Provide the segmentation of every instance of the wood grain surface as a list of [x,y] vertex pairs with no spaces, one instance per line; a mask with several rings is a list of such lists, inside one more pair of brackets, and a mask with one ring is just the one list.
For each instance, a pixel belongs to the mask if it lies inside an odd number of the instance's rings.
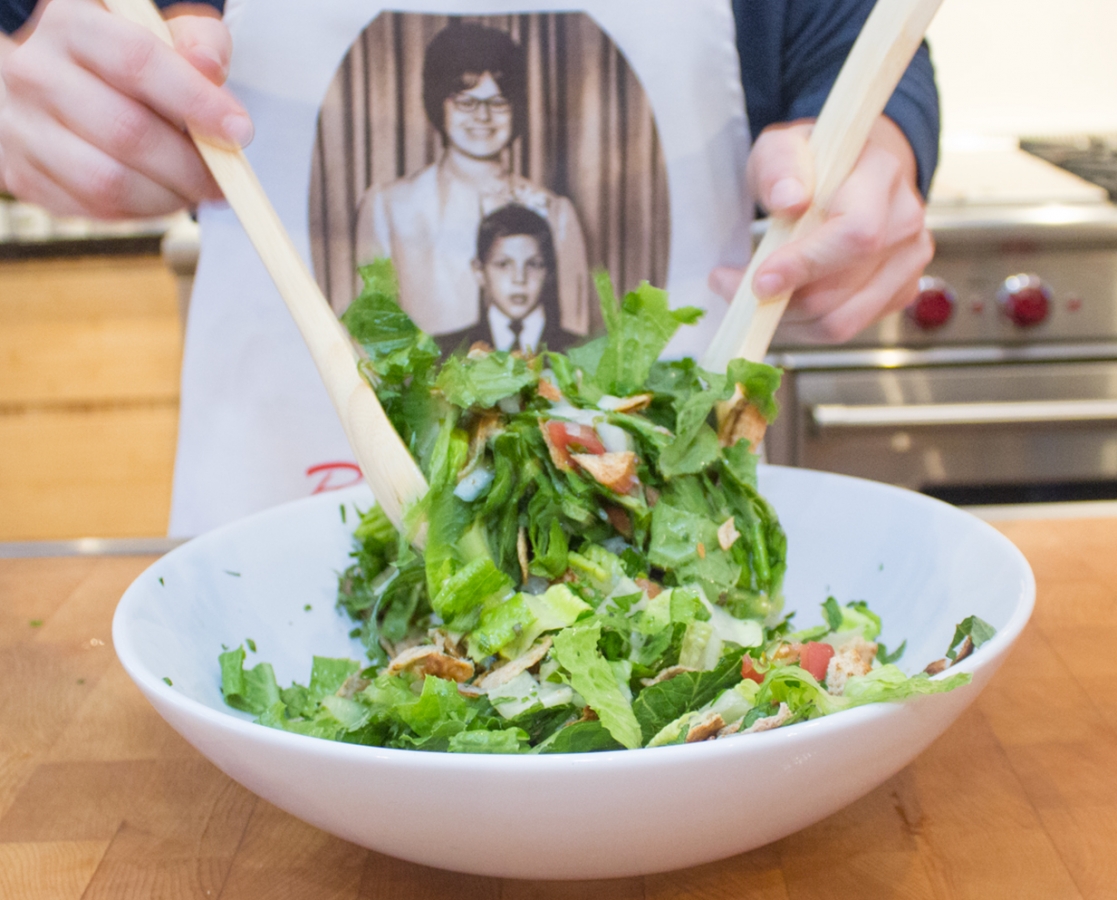
[[88,900],[138,898],[345,900],[551,900],[690,898],[694,900],[842,900],[846,898],[1109,898],[1117,896],[1117,595],[1117,519],[1005,522],[1000,528],[1025,551],[1040,585],[1036,613],[1004,667],[975,704],[913,764],[847,809],[775,844],[717,863],[674,873],[606,882],[556,883],[505,881],[430,870],[356,847],[294,819],[235,784],[204,760],[161,721],[130,682],[111,652],[110,621],[117,598],[150,560],[139,558],[0,559],[0,896],[7,900]]
[[0,540],[154,536],[166,534],[177,431],[181,332],[174,279],[159,257],[149,256],[31,260],[0,263]]

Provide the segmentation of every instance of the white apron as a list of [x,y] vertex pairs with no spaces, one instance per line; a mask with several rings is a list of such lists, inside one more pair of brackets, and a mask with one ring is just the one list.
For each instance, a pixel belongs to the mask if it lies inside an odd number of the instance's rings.
[[[394,0],[385,8],[376,0],[232,0],[227,16],[235,47],[229,85],[255,120],[256,136],[246,153],[296,245],[338,309],[343,307],[354,283],[352,239],[335,225],[356,217],[361,194],[374,197],[438,164],[442,151],[436,131],[417,124],[424,106],[400,85],[418,85],[422,48],[409,35],[432,35],[445,21],[434,16],[475,16],[515,34],[526,55],[528,127],[504,153],[513,189],[532,184],[541,216],[551,214],[560,271],[571,285],[594,265],[606,264],[614,278],[659,278],[675,305],[697,305],[710,310],[700,326],[682,329],[668,352],[697,355],[707,346],[726,305],[708,287],[709,272],[718,265],[745,265],[752,205],[743,180],[749,140],[730,0]],[[180,420],[170,534],[191,536],[277,503],[350,485],[360,478],[341,426],[294,324],[234,214],[218,204],[200,210],[202,248],[186,330]],[[372,107],[394,90],[387,114],[410,123],[394,135],[366,121],[345,124],[345,141],[324,150],[318,122],[330,97],[365,103],[360,81]],[[482,196],[459,234],[441,233],[436,240],[456,247],[461,260],[445,263],[463,291],[474,290],[462,267],[473,251],[475,228],[494,201]],[[465,294],[453,297],[446,333],[478,318],[475,303]],[[565,122],[558,138],[538,111],[562,102],[584,120]],[[368,57],[363,77],[342,79],[337,74],[352,50]],[[568,307],[561,316],[580,333],[596,312]],[[642,167],[652,174],[625,182],[625,165]],[[640,231],[659,234],[652,249],[640,246]],[[630,111],[639,102],[649,111],[642,126]],[[432,210],[411,215],[436,221],[441,210],[432,199]],[[555,163],[553,149],[561,138],[567,156]],[[570,44],[578,35],[595,37],[591,47]],[[394,41],[391,58],[379,56],[388,37]],[[351,198],[335,186],[344,176]]]

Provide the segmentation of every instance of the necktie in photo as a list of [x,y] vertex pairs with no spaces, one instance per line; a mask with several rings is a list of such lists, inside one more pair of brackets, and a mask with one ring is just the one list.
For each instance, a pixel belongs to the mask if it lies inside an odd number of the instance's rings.
[[521,341],[521,333],[523,329],[523,322],[519,319],[514,319],[509,321],[509,326],[514,338],[513,344],[510,350],[522,350]]

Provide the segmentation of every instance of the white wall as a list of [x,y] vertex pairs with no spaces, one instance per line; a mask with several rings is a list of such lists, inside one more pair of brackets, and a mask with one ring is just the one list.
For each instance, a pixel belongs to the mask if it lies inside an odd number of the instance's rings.
[[1031,134],[1117,133],[1117,0],[946,0],[928,32],[942,97],[945,139],[964,134],[1020,135]]

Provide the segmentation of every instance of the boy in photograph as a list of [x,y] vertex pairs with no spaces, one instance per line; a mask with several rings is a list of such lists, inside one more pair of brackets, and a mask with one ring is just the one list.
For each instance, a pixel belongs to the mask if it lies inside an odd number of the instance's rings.
[[494,211],[483,219],[478,229],[477,250],[472,266],[480,294],[480,307],[477,324],[469,328],[436,337],[445,353],[482,341],[497,350],[537,352],[543,347],[560,351],[579,337],[561,329],[558,298],[556,257],[551,229],[542,215],[522,205],[510,204]]

